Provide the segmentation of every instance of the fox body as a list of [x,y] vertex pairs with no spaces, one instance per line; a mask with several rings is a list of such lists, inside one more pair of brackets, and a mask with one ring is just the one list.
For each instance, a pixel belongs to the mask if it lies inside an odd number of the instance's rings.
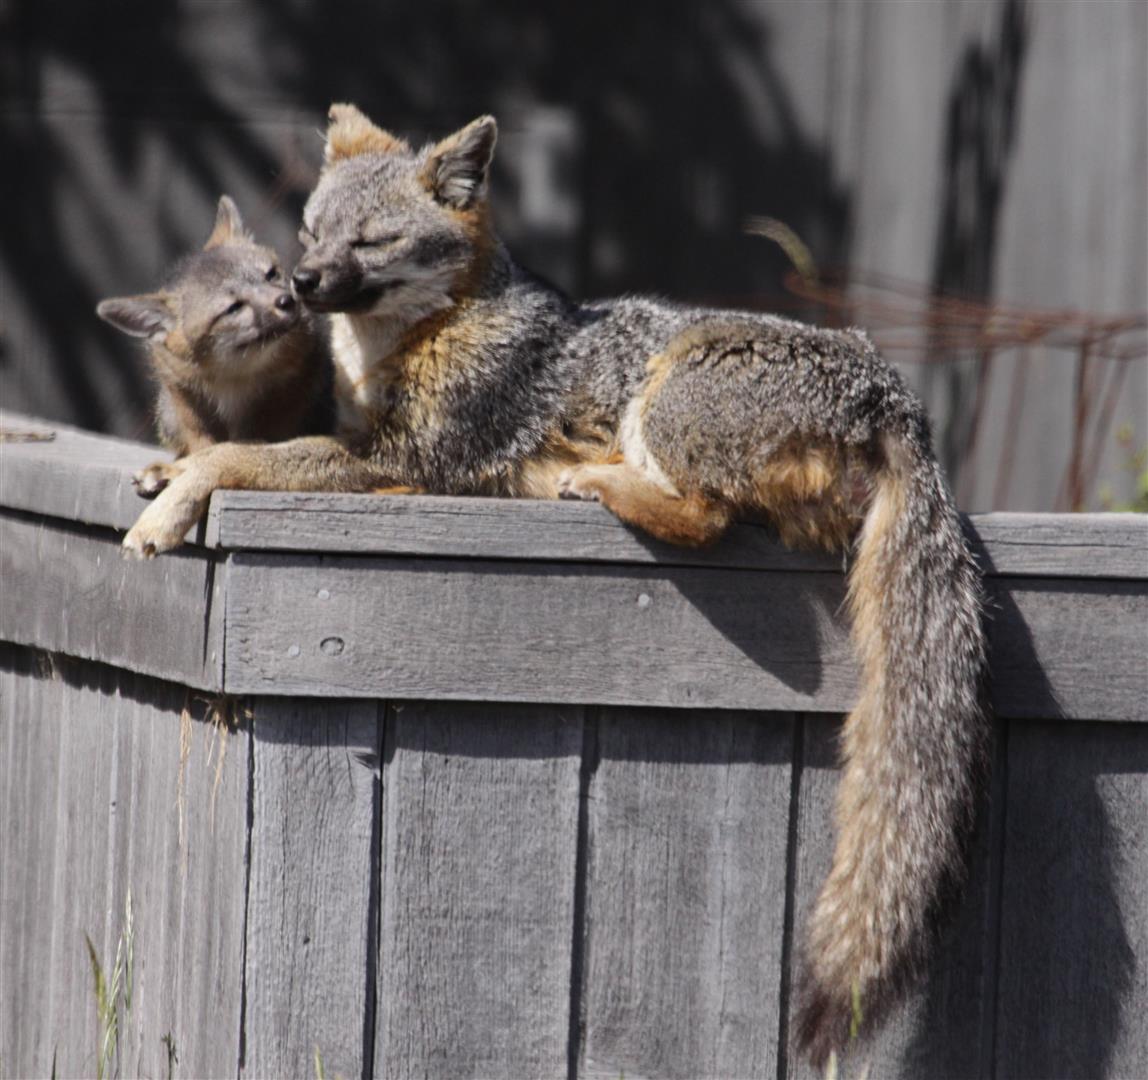
[[390,482],[443,493],[595,498],[624,519],[671,543],[714,542],[734,518],[766,517],[789,543],[837,550],[855,544],[848,593],[863,675],[860,700],[845,724],[835,860],[810,920],[794,1031],[796,1043],[818,1062],[847,1040],[857,994],[870,1027],[922,964],[941,898],[960,877],[986,723],[981,693],[985,660],[979,578],[938,465],[921,405],[861,332],[817,329],[764,314],[713,311],[636,298],[577,305],[514,263],[492,231],[485,196],[496,123],[484,117],[436,145],[415,151],[347,105],[332,108],[324,170],[303,214],[304,254],[293,275],[294,290],[312,310],[330,315],[340,438],[262,448],[216,447],[197,457],[125,541],[137,553],[176,543],[215,486],[363,490]]
[[330,430],[332,413],[330,361],[307,313],[296,301],[273,250],[255,243],[245,230],[234,202],[226,195],[220,198],[215,226],[204,248],[180,261],[159,292],[104,300],[98,305],[97,314],[122,331],[145,341],[158,390],[156,405],[157,432],[162,443],[179,457],[219,442],[235,440],[277,440]]

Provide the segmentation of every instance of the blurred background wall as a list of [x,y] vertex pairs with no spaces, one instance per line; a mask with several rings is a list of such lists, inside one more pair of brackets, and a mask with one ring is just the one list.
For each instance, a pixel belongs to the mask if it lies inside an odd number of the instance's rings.
[[[1148,441],[1148,381],[1142,356],[1148,275],[1148,2],[1140,0],[628,0],[624,3],[449,0],[110,0],[104,3],[0,0],[0,404],[133,438],[150,438],[149,388],[139,352],[93,314],[99,297],[151,289],[174,257],[205,239],[220,192],[233,194],[253,230],[293,261],[300,208],[317,174],[326,104],[351,99],[382,124],[418,139],[441,134],[488,110],[502,123],[493,190],[499,227],[518,257],[580,297],[639,290],[691,301],[794,310],[815,319],[865,321],[924,395],[936,421],[936,441],[965,508],[1047,509],[1128,499],[1134,479],[1127,458]],[[930,326],[934,290],[1026,311],[1142,316],[1139,324],[1096,347],[1070,318],[1060,346],[988,347]],[[790,262],[778,246],[745,230],[755,214],[783,221],[804,241],[820,269],[845,268],[860,286],[881,275],[875,302],[852,310],[837,300],[798,302],[783,284]],[[1075,447],[1080,494],[1070,499],[1068,469]],[[972,323],[992,331],[994,316],[973,305]]]

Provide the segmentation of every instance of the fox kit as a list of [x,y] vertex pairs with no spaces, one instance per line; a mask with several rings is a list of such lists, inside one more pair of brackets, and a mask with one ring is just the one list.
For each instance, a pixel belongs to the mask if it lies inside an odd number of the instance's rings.
[[204,248],[181,261],[158,293],[102,300],[97,309],[98,315],[125,333],[145,340],[158,389],[156,409],[158,435],[162,443],[179,457],[219,442],[238,440],[270,441],[329,430],[331,421],[330,366],[308,316],[294,298],[274,252],[255,243],[245,230],[234,202],[225,194],[219,201],[215,226]]
[[919,402],[861,332],[823,330],[763,314],[701,310],[642,298],[575,304],[515,264],[493,232],[485,192],[497,125],[487,116],[436,144],[416,151],[348,105],[331,109],[323,172],[305,210],[301,236],[306,249],[292,276],[295,291],[311,310],[328,314],[336,374],[339,438],[261,448],[215,447],[195,457],[124,541],[130,552],[152,553],[177,543],[214,488],[232,486],[361,491],[384,478],[437,492],[593,499],[661,539],[680,544],[713,543],[736,517],[767,517],[788,543],[838,550],[854,545],[848,596],[863,675],[860,699],[845,724],[835,859],[808,926],[794,1036],[816,1063],[847,1041],[857,996],[869,1031],[922,963],[942,895],[960,876],[987,720],[981,697],[985,660],[979,579],[943,476],[931,452],[929,425]]

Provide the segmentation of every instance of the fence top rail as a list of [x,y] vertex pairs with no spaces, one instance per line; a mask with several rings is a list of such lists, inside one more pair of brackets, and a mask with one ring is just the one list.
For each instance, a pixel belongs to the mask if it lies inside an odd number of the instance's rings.
[[[9,416],[0,420],[0,561],[6,597],[0,607],[0,639],[103,662],[203,689],[245,695],[499,701],[841,712],[855,702],[857,670],[845,617],[841,560],[787,551],[762,526],[742,525],[709,552],[669,548],[628,529],[598,505],[545,501],[434,497],[221,492],[187,548],[143,564],[116,559],[117,531],[129,528],[141,509],[130,475],[156,457],[157,449]],[[1148,722],[1148,670],[1143,662],[1148,613],[1148,518],[1132,515],[986,514],[966,520],[986,573],[994,708],[1000,716]]]
[[[661,544],[625,526],[598,504],[481,498],[244,492],[218,492],[206,522],[188,540],[203,547],[227,550],[311,552],[317,554],[397,555],[679,566],[708,566],[739,569],[840,572],[841,559],[784,549],[765,526],[739,525],[713,549],[693,552]],[[131,485],[131,474],[166,453],[156,447],[95,434],[17,414],[0,412],[0,508],[120,530],[129,528],[144,506]],[[988,576],[1148,579],[1148,516],[1131,514],[988,513],[966,516],[966,528]]]

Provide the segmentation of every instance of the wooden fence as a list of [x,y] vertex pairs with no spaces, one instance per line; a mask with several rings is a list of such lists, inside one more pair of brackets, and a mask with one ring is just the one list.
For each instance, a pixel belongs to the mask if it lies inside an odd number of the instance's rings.
[[[117,542],[140,508],[127,479],[155,450],[55,427],[53,439],[0,445],[0,716],[0,1075],[95,1075],[112,1004],[118,1033],[107,1076],[306,1076],[367,1076],[808,1077],[809,1069],[786,1052],[795,948],[830,854],[836,729],[854,694],[855,669],[841,615],[841,566],[779,549],[764,530],[744,525],[710,553],[671,550],[632,533],[595,505],[490,500],[224,493],[189,547],[146,564],[120,560]],[[842,1076],[1050,1076],[1148,1075],[1148,520],[1127,515],[992,515],[968,521],[989,581],[996,718],[992,767],[973,848],[971,882],[925,984],[871,1045],[847,1057]],[[85,934],[109,984],[119,948],[121,977],[101,1021]],[[7,417],[6,429],[43,430],[23,418]]]

